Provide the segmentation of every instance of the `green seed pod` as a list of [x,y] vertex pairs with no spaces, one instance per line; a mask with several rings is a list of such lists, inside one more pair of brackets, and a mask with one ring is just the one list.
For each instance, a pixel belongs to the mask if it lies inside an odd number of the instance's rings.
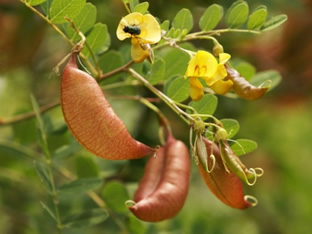
[[[248,169],[234,153],[228,144],[225,140],[221,140],[219,143],[219,147],[225,168],[229,171],[227,167],[242,180],[251,186],[255,184],[258,177],[262,176],[263,172],[264,171],[260,168],[256,168],[256,169],[252,168]],[[257,170],[259,171],[258,175],[256,171]]]

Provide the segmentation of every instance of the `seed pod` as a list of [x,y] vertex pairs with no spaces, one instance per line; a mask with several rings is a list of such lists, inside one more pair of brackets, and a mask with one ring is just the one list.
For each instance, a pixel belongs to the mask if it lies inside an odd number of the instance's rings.
[[143,176],[139,183],[138,188],[135,193],[134,197],[134,201],[137,202],[147,197],[155,190],[160,181],[163,172],[165,161],[165,147],[162,147],[158,149],[156,153],[156,157],[151,157],[148,161],[145,167]]
[[[220,152],[217,145],[211,141],[210,141],[205,138],[203,138],[206,148],[208,155],[212,152],[215,158],[215,166],[213,170],[209,173],[205,170],[204,166],[200,163],[198,163],[198,167],[200,171],[200,173],[208,187],[215,196],[224,203],[231,207],[238,209],[245,209],[253,205],[248,201],[246,200],[243,192],[243,188],[241,180],[237,177],[234,173],[226,171],[221,156]],[[208,164],[212,165],[212,159],[208,157]]]
[[[158,158],[150,158],[142,180],[139,186],[136,198],[142,198],[142,200],[138,200],[137,203],[130,201],[125,202],[135,216],[142,220],[150,222],[156,222],[171,218],[177,214],[183,207],[188,192],[190,173],[190,160],[188,150],[184,143],[171,137],[169,137],[166,147],[165,145],[163,164],[161,162],[157,162]],[[157,176],[153,174],[161,171],[159,183],[156,178],[155,181],[155,186],[152,185],[151,181],[146,179],[155,179]],[[154,166],[157,167],[162,164],[162,170],[148,170]],[[145,185],[147,189],[151,189],[150,192],[145,191],[143,192]]]
[[258,88],[252,85],[234,69],[230,68],[227,65],[226,68],[228,75],[227,77],[233,82],[233,86],[232,87],[235,93],[244,99],[249,100],[254,100],[258,99],[264,95],[270,86],[271,82],[267,87],[260,87],[262,86],[261,84]]
[[221,154],[221,156],[223,160],[233,173],[246,183],[251,186],[255,184],[257,179],[257,177],[259,177],[263,175],[263,170],[260,168],[252,168],[248,169],[242,162],[239,158],[232,150],[228,143],[224,140],[220,140],[219,147]]
[[76,62],[76,53],[73,53],[63,72],[61,84],[61,104],[64,117],[68,127],[74,136],[87,150],[96,155],[103,158],[116,160],[141,158],[153,152],[153,149],[133,139],[127,130],[124,124],[116,114],[107,101],[100,87],[94,78],[85,72],[78,69]]

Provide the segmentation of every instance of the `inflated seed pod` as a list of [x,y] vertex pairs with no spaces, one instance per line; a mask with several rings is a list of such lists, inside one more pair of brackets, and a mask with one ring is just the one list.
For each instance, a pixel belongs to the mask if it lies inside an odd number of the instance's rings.
[[245,78],[241,76],[239,72],[234,69],[230,68],[226,65],[227,74],[228,74],[227,78],[233,82],[233,86],[232,87],[235,93],[244,99],[249,100],[254,100],[258,99],[264,95],[270,86],[271,82],[267,87],[256,87],[250,84]]
[[134,201],[137,202],[145,198],[153,192],[156,188],[160,181],[161,177],[162,176],[165,162],[165,147],[162,147],[158,149],[156,153],[156,157],[152,156],[148,161],[146,165],[144,170],[144,174],[139,183],[138,188],[135,193],[134,196]]
[[[142,199],[136,202],[128,201],[126,203],[128,207],[136,217],[144,221],[153,222],[158,222],[175,216],[183,207],[188,191],[190,175],[190,159],[187,147],[182,141],[177,140],[170,136],[165,147],[163,167],[162,170],[145,170],[145,174],[139,186],[137,193],[141,193],[140,197],[136,194],[137,198],[141,197]],[[155,161],[158,159],[150,158],[148,164],[148,168],[152,168],[153,166],[157,167],[162,163]],[[157,177],[154,173],[157,173],[161,171],[160,179],[155,179],[154,183],[157,186],[151,186],[152,181],[148,180]],[[145,186],[151,191],[144,191],[144,197],[142,191],[143,191]]]
[[[199,161],[198,166],[200,173],[206,184],[214,195],[221,201],[227,205],[233,208],[240,209],[245,209],[253,205],[253,204],[246,200],[246,196],[244,196],[242,183],[240,179],[231,171],[227,171],[222,160],[220,151],[217,145],[203,137],[203,140],[205,144],[208,155],[211,155],[211,151],[215,159],[215,165],[213,169],[209,174],[203,166]],[[211,157],[207,157],[208,164],[212,165],[213,161],[212,161]]]
[[133,139],[127,130],[124,124],[116,114],[109,104],[96,80],[87,73],[81,70],[77,67],[76,60],[77,53],[73,53],[63,72],[61,84],[61,105],[64,117],[68,127],[80,144],[84,146],[87,150],[96,155],[103,158],[116,160],[141,158],[155,151],[144,144]]

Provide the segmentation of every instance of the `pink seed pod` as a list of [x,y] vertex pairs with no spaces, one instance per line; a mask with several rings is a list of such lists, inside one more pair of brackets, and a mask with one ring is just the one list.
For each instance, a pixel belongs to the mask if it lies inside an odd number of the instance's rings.
[[[208,156],[212,153],[215,159],[215,165],[212,171],[209,174],[204,167],[199,161],[198,166],[200,173],[206,184],[214,195],[221,201],[227,205],[233,208],[240,209],[245,209],[251,206],[256,205],[249,202],[246,198],[253,198],[250,196],[244,196],[243,190],[243,186],[241,180],[232,172],[225,169],[221,156],[220,150],[216,144],[210,141],[203,137],[203,140],[205,144]],[[207,157],[208,163],[211,166],[213,162],[211,157]]]
[[94,78],[85,72],[78,69],[76,62],[77,53],[73,53],[63,72],[61,84],[61,105],[64,117],[68,127],[73,135],[78,141],[82,145],[89,151],[94,154],[105,159],[109,159],[116,160],[141,158],[156,151],[131,137],[124,124],[116,114],[106,99],[100,87]]
[[[144,221],[153,222],[158,222],[175,216],[183,207],[188,191],[190,175],[190,159],[188,150],[185,144],[181,141],[175,139],[170,135],[168,141],[164,148],[164,152],[160,151],[157,158],[150,158],[145,170],[144,175],[139,185],[139,187],[135,195],[135,202],[131,201],[126,201],[129,208],[136,217]],[[156,176],[155,173],[162,173]]]

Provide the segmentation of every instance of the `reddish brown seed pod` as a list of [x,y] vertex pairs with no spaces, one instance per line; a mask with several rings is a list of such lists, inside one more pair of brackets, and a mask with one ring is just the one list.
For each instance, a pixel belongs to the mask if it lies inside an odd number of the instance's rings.
[[76,59],[77,54],[73,53],[63,72],[61,84],[61,105],[64,117],[68,127],[74,136],[87,150],[96,155],[103,158],[116,160],[141,158],[155,151],[144,144],[133,139],[127,130],[124,124],[116,114],[106,99],[100,87],[94,78],[85,72],[80,70],[77,66]]
[[[245,209],[251,206],[253,204],[246,200],[243,191],[243,186],[241,181],[233,172],[229,172],[225,169],[218,146],[214,142],[210,141],[205,138],[202,138],[205,144],[208,155],[212,152],[215,158],[215,166],[212,172],[208,173],[200,162],[198,166],[200,173],[204,180],[206,184],[214,195],[220,200],[224,203],[231,207],[239,209]],[[210,157],[207,157],[208,163],[212,164],[212,161]]]
[[234,91],[236,94],[244,99],[249,100],[255,100],[261,98],[267,91],[270,86],[270,82],[268,87],[256,87],[249,83],[245,78],[241,76],[239,72],[234,69],[227,67],[226,68],[228,74],[228,78],[233,82],[233,86],[232,87]]
[[[144,221],[153,222],[158,222],[175,216],[183,207],[188,192],[190,173],[190,159],[187,147],[182,141],[177,140],[170,136],[167,144],[165,147],[163,155],[158,158],[150,158],[136,194],[134,199],[140,199],[135,202],[128,201],[127,204],[129,208],[135,216]],[[161,172],[158,179],[154,173],[158,173]],[[155,179],[153,187],[152,185],[152,181],[149,179]],[[162,170],[158,167],[162,164]],[[154,166],[159,169],[155,170]]]
[[165,147],[162,147],[158,149],[156,153],[156,157],[151,157],[148,161],[146,165],[144,170],[144,174],[139,183],[138,188],[135,193],[134,196],[134,201],[137,202],[145,198],[153,192],[156,188],[159,183],[163,172],[165,160]]

